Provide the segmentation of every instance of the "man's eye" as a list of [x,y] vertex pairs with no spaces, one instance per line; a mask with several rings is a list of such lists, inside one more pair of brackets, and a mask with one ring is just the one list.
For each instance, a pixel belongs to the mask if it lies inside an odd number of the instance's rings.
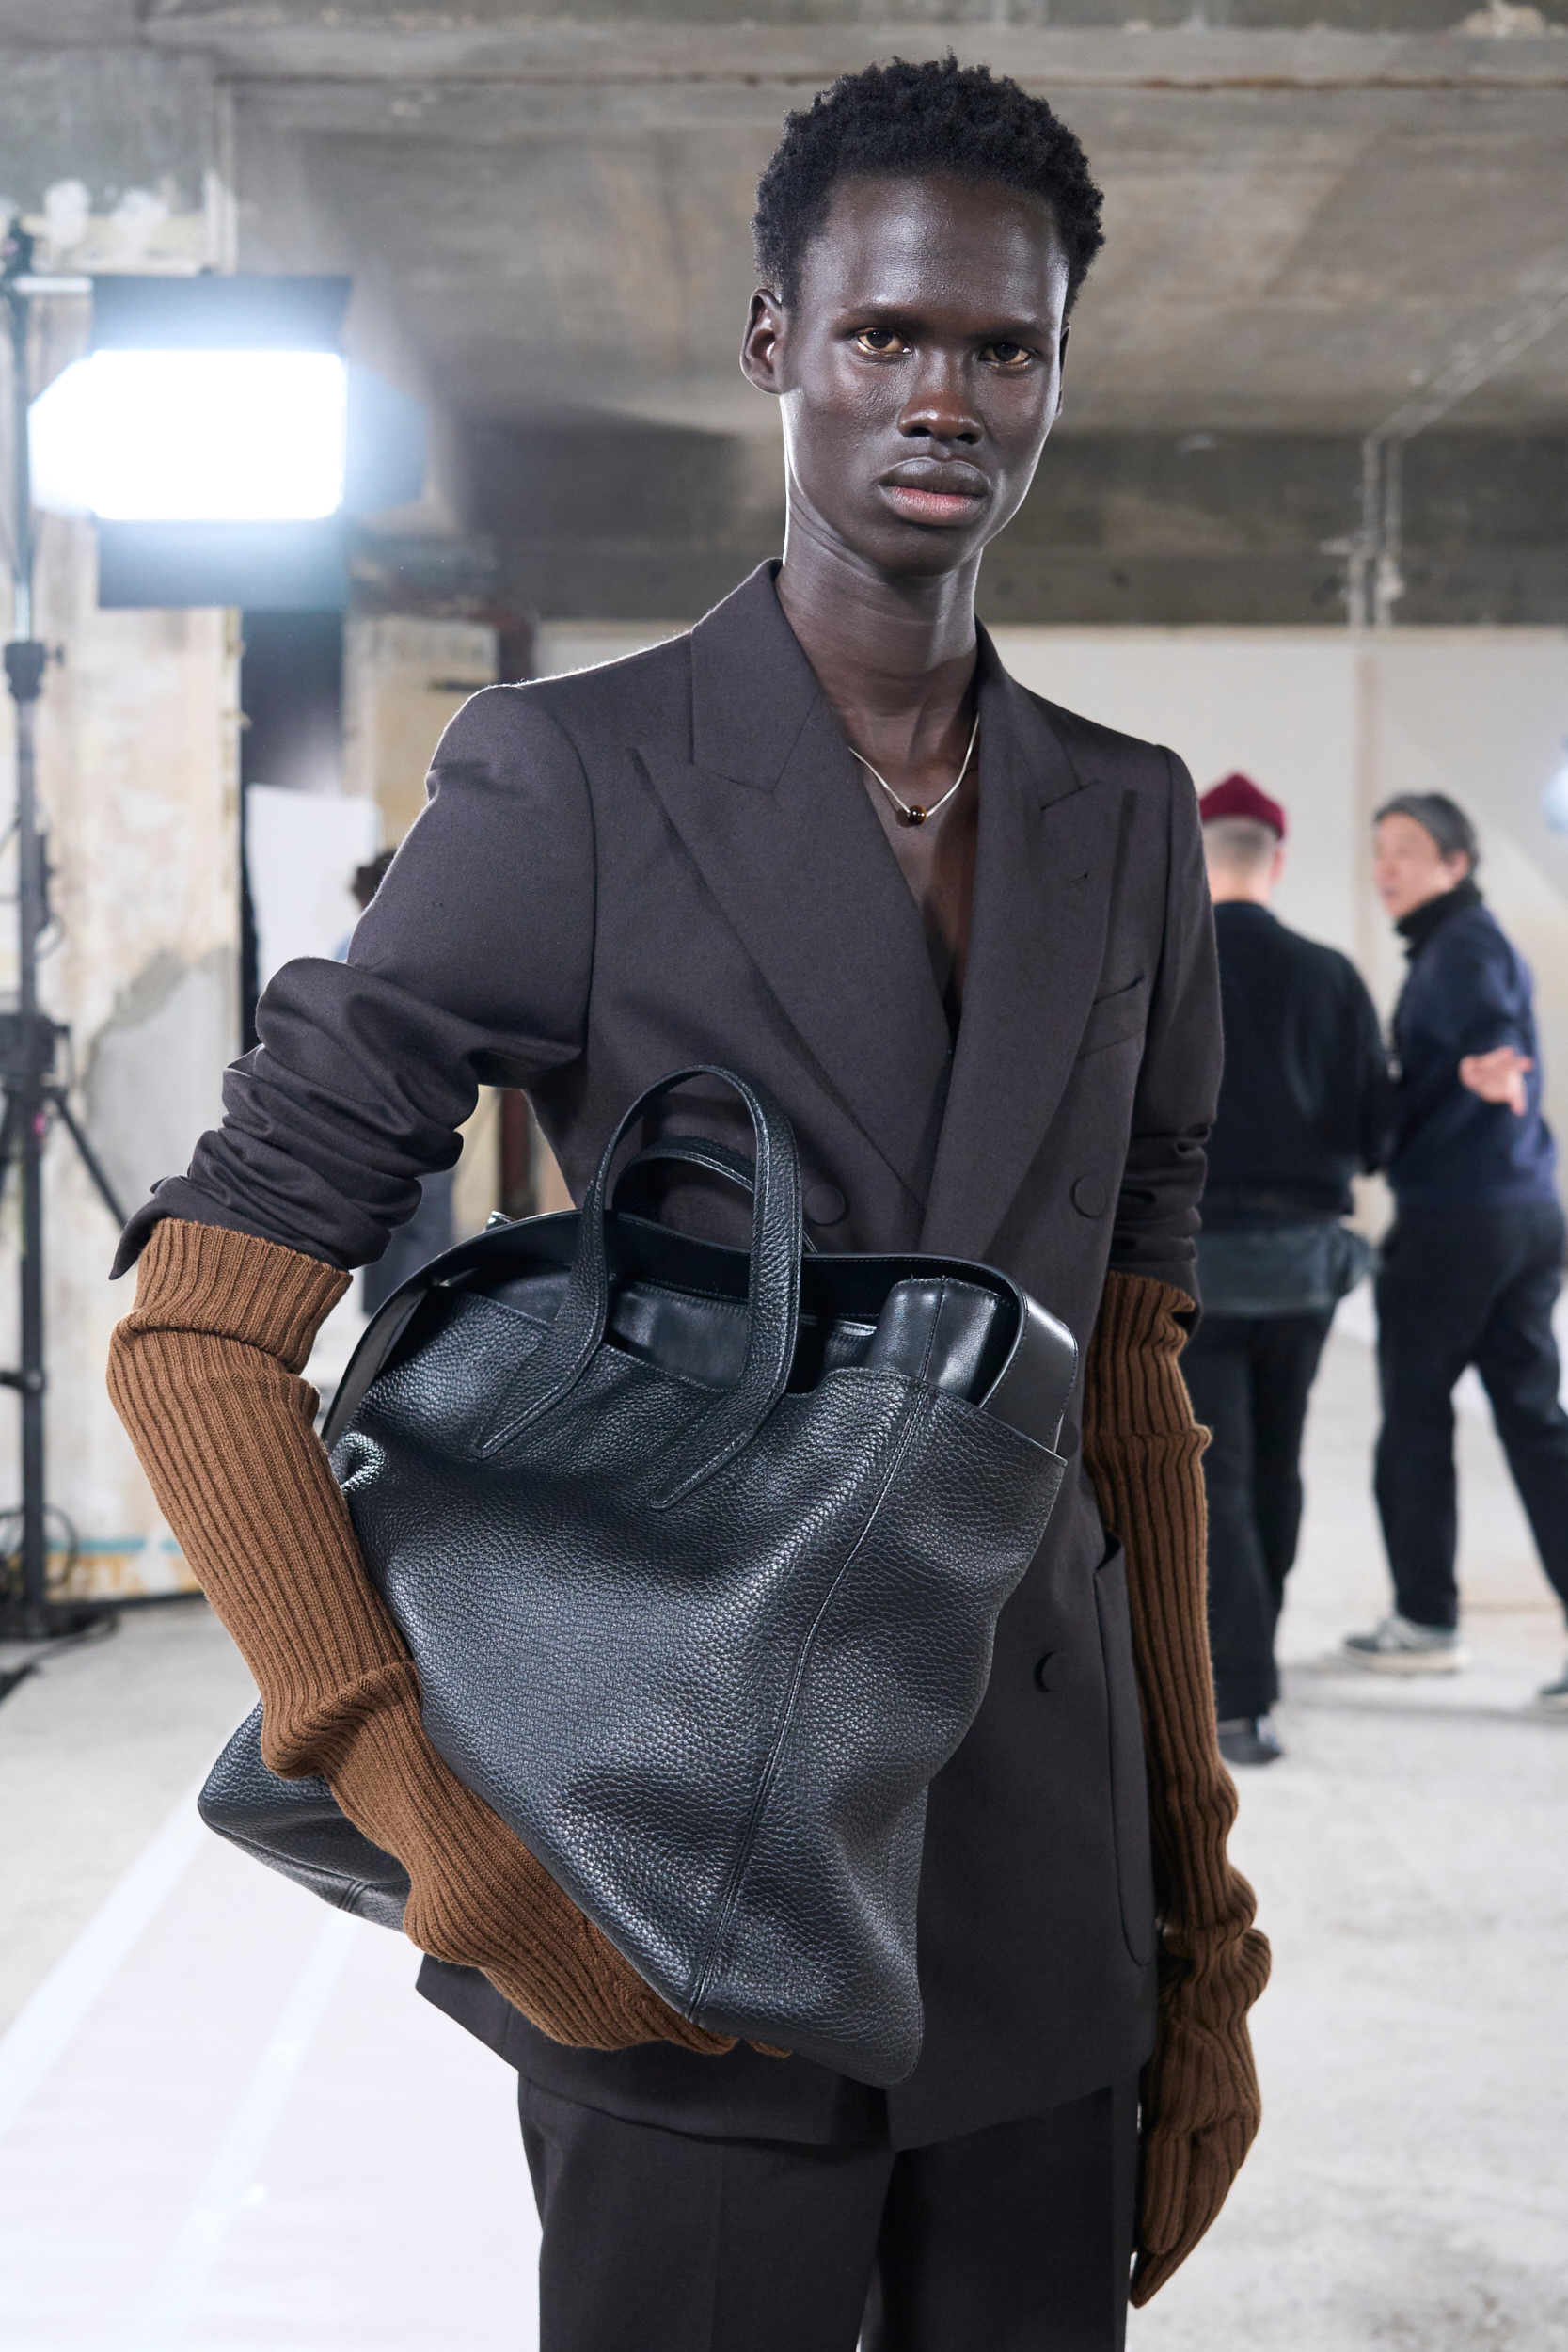
[[891,329],[868,327],[858,332],[855,338],[856,347],[873,356],[896,356],[906,349],[903,339]]
[[1006,369],[1016,371],[1027,365],[1033,356],[1028,349],[1014,342],[1003,341],[991,343],[984,348],[980,356],[984,360]]

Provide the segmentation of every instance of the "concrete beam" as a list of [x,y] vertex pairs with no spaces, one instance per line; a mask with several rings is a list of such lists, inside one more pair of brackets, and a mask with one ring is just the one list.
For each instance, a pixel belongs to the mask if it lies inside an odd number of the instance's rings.
[[50,185],[71,179],[86,186],[95,213],[108,215],[132,189],[154,194],[168,215],[200,214],[209,198],[208,178],[221,167],[221,113],[212,63],[202,55],[160,55],[141,46],[92,51],[71,48],[49,52],[0,47],[0,194],[30,212],[38,208]]
[[[1558,33],[1502,40],[1441,31],[1360,30],[1333,24],[1198,27],[1166,0],[1169,21],[1119,22],[975,32],[925,24],[918,38],[887,24],[804,30],[718,24],[597,24],[576,19],[418,29],[391,22],[373,36],[340,22],[324,25],[232,15],[157,20],[148,35],[163,50],[196,49],[240,81],[300,87],[301,122],[368,121],[378,87],[403,110],[393,119],[417,133],[429,107],[440,116],[443,87],[481,84],[514,105],[516,135],[552,125],[545,109],[566,101],[574,111],[554,128],[634,119],[648,125],[706,122],[721,109],[729,120],[770,121],[838,75],[899,54],[936,55],[951,46],[963,63],[985,63],[1044,93],[1077,88],[1204,90],[1208,89],[1560,88],[1568,78],[1568,39]],[[1437,0],[1446,17],[1456,0]]]
[[[1346,547],[1358,520],[1359,443],[1329,436],[1105,436],[1068,437],[1051,445],[1026,507],[986,557],[979,601],[988,620],[1014,624],[1332,626],[1345,619]],[[493,429],[469,441],[466,466],[474,534],[459,542],[367,540],[356,565],[361,598],[383,609],[463,613],[513,609],[551,620],[687,618],[709,606],[783,542],[782,471],[752,445],[715,435],[578,429],[549,439],[517,440]],[[1561,561],[1560,518],[1568,503],[1568,439],[1451,434],[1413,441],[1406,453],[1403,626],[1568,624],[1568,569]]]
[[333,7],[294,0],[164,0],[150,12],[143,37],[161,47],[199,46],[235,73],[406,78],[473,74],[530,76],[819,81],[890,55],[955,53],[1026,80],[1254,77],[1361,82],[1369,73],[1420,80],[1531,72],[1536,52],[1552,47],[1553,26],[1465,10],[1462,0],[1212,0],[1196,8],[1186,0],[1014,0],[1005,7],[887,0],[870,11],[857,0],[757,0],[738,22],[730,0],[654,0],[641,8],[623,0],[578,0],[571,8],[517,7],[510,0],[410,14],[381,0],[341,0]]

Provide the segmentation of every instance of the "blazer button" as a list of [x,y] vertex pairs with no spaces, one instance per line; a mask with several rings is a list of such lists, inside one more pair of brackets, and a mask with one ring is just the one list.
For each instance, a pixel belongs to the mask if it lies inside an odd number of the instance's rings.
[[1070,1198],[1073,1205],[1085,1216],[1093,1218],[1103,1215],[1108,1204],[1107,1189],[1099,1178],[1085,1174],[1076,1180],[1071,1188]]
[[842,1220],[847,1213],[847,1201],[843,1192],[830,1183],[809,1184],[803,1194],[803,1210],[806,1220],[814,1225],[832,1226]]
[[1044,1694],[1050,1694],[1053,1686],[1048,1679],[1048,1671],[1059,1654],[1054,1652],[1047,1652],[1038,1660],[1034,1674],[1034,1679],[1037,1689]]

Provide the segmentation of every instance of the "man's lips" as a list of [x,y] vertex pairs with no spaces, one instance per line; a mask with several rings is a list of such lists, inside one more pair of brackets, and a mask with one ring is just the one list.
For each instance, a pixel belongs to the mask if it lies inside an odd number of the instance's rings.
[[891,501],[901,514],[911,520],[942,523],[972,518],[983,496],[978,492],[958,492],[927,489],[902,484],[889,483],[882,485]]
[[982,470],[969,464],[927,458],[903,461],[882,477],[879,485],[897,512],[910,520],[938,524],[971,520],[989,497],[990,485]]

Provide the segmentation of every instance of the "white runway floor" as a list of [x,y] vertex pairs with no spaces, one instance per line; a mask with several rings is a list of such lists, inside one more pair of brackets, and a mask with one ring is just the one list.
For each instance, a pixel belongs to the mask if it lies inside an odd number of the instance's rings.
[[[129,1619],[116,1641],[55,1660],[0,1706],[0,2348],[21,2352],[530,2352],[536,2235],[507,2071],[412,1994],[416,1956],[399,1938],[341,1919],[214,1840],[194,1821],[189,1788],[249,1699],[245,1671],[204,1610],[186,1605]],[[1347,1330],[1332,1343],[1309,1432],[1309,1527],[1287,1623],[1286,1762],[1245,1779],[1236,1853],[1257,1883],[1277,1964],[1256,2023],[1268,2116],[1262,2139],[1212,2237],[1130,2333],[1137,2352],[1568,2352],[1568,1722],[1532,1714],[1528,1694],[1560,1659],[1562,1634],[1484,1421],[1463,1413],[1465,1597],[1476,1667],[1451,1682],[1393,1687],[1325,1663],[1338,1634],[1382,1611],[1383,1581],[1366,1477],[1374,1406],[1366,1346]]]

